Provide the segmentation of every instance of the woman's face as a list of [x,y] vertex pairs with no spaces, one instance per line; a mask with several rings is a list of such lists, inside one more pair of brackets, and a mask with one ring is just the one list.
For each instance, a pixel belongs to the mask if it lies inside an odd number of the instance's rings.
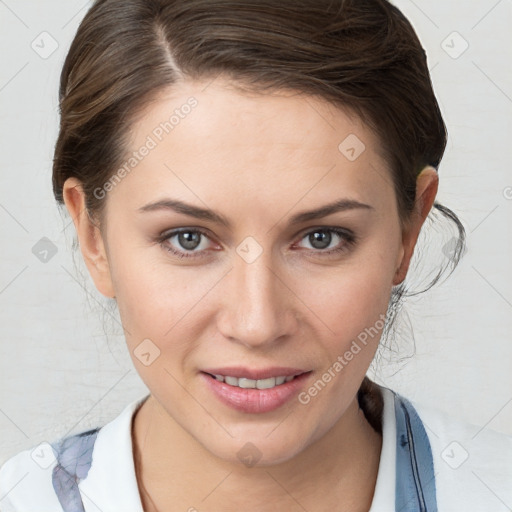
[[108,262],[108,275],[94,276],[101,292],[115,294],[134,366],[171,423],[183,429],[214,455],[236,462],[248,450],[257,450],[262,463],[273,463],[290,459],[327,433],[355,402],[356,393],[378,346],[391,289],[403,256],[403,240],[391,176],[379,154],[377,138],[355,118],[314,97],[288,94],[259,96],[238,93],[219,80],[212,83],[185,83],[150,104],[134,124],[125,170],[106,186],[106,230],[102,233]]

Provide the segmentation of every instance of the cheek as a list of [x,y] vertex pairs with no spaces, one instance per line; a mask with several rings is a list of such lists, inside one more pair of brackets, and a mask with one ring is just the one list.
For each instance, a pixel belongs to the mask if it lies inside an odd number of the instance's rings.
[[387,308],[392,286],[392,280],[395,273],[395,264],[396,254],[390,247],[386,250],[375,248],[353,256],[349,263],[340,265],[322,274],[316,279],[305,280],[302,284],[304,296],[314,303],[315,311],[321,311],[328,315],[333,325],[343,325],[347,322],[351,324],[357,323],[357,319],[373,318],[378,313]]
[[384,325],[384,321],[390,298],[396,262],[396,246],[376,242],[350,260],[349,264],[339,266],[323,274],[317,279],[306,280],[302,285],[301,296],[307,297],[307,307],[316,313],[324,326],[321,330],[326,333],[323,339],[323,344],[328,354],[329,364],[336,360],[338,356],[351,349],[354,341],[360,345],[361,349],[355,364],[351,364],[351,371],[369,364],[378,345]]
[[108,244],[111,248],[109,257],[112,279],[116,294],[116,299],[119,311],[126,333],[126,338],[131,346],[142,338],[162,337],[162,333],[171,328],[173,318],[175,314],[169,307],[171,305],[179,307],[181,303],[177,300],[177,295],[182,288],[181,286],[171,286],[172,280],[164,280],[158,266],[147,257],[156,251],[150,247],[138,248],[130,245],[125,239],[114,239]]
[[[129,257],[120,258],[116,270],[116,292],[119,311],[125,332],[125,339],[133,364],[139,375],[152,392],[164,388],[169,390],[175,396],[180,396],[180,388],[173,376],[180,380],[179,376],[183,369],[183,362],[188,360],[188,355],[195,350],[195,340],[199,339],[194,321],[197,316],[195,307],[201,294],[192,286],[184,284],[183,277],[170,266],[152,264],[146,260],[133,254]],[[151,252],[146,248],[145,253]]]
[[[352,275],[337,280],[333,279],[330,284],[331,288],[329,293],[317,292],[309,296],[308,305],[312,311],[319,312],[318,316],[322,322],[329,330],[322,329],[326,334],[323,339],[324,347],[329,354],[329,359],[333,361],[341,354],[348,350],[352,342],[363,338],[365,332],[372,331],[373,335],[363,340],[369,347],[376,348],[380,337],[380,328],[387,309],[390,295],[390,286],[378,276],[373,279],[367,272],[364,276]],[[374,331],[377,327],[379,332]]]
[[222,276],[222,271],[196,267],[181,267],[166,262],[164,251],[157,247],[129,248],[119,243],[112,253],[112,274],[119,311],[126,333],[127,342],[132,352],[143,339],[151,339],[163,350],[171,346],[174,353],[191,349],[191,340],[207,319],[203,310],[203,302],[208,292]]

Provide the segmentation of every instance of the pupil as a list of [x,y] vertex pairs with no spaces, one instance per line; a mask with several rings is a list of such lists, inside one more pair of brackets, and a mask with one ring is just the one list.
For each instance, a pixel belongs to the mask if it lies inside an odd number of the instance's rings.
[[[331,241],[332,236],[331,233],[323,231],[318,231],[310,234],[310,241],[313,247],[319,249],[323,249],[329,246]],[[319,246],[317,245],[319,242]]]
[[179,234],[179,242],[184,248],[189,249],[195,249],[199,244],[200,233],[190,232],[183,232]]

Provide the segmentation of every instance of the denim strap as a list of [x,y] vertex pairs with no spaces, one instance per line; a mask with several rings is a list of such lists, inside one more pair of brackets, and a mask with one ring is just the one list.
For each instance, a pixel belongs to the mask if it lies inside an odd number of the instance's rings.
[[91,466],[92,460],[92,453],[97,434],[100,428],[96,428],[82,433],[64,438],[52,445],[57,461],[57,465],[53,468],[52,479],[53,487],[64,512],[85,512],[78,485],[79,481],[86,477]]
[[431,446],[422,422],[412,404],[405,398],[393,391],[395,403],[396,431],[396,477],[395,500],[395,512],[437,512],[436,487]]

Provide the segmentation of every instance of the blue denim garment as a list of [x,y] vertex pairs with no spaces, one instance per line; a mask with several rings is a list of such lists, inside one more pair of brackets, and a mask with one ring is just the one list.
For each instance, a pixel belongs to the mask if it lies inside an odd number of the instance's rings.
[[92,454],[96,438],[100,428],[96,428],[88,431],[64,438],[51,445],[57,459],[57,463],[52,472],[52,484],[64,512],[85,512],[78,486],[79,481],[86,478],[92,463]]
[[[396,468],[395,512],[437,512],[436,489],[432,453],[430,443],[422,422],[412,404],[405,398],[393,391],[395,402],[396,432]],[[85,512],[78,485],[79,481],[85,479],[91,466],[94,444],[100,427],[92,430],[65,438],[52,445],[57,461],[52,474],[52,484],[64,512]]]
[[409,401],[393,391],[395,398],[396,440],[396,476],[395,499],[395,512],[437,512],[436,488],[432,453],[430,443],[422,422],[415,409]]

